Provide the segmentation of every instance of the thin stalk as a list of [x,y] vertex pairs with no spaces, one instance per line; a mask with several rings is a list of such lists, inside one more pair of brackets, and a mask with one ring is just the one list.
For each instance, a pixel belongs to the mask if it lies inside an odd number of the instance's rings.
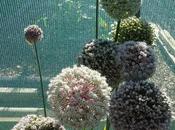
[[41,90],[42,94],[42,99],[44,110],[44,116],[47,117],[46,108],[45,100],[44,91],[43,81],[42,76],[40,63],[37,49],[36,43],[34,43],[34,47],[36,58],[38,69],[40,80],[41,89],[42,91]]
[[98,39],[99,27],[99,0],[96,0],[96,39]]
[[110,122],[108,117],[107,116],[106,125],[106,129],[104,130],[109,130],[110,128]]
[[137,18],[140,18],[141,10],[139,10],[136,15]]
[[117,42],[118,40],[118,35],[120,30],[120,26],[121,20],[118,20],[116,31],[114,41]]

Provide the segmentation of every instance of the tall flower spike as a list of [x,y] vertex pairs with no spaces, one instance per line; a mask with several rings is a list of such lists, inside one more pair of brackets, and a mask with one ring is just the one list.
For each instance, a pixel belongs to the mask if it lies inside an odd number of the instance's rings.
[[41,40],[42,40],[43,36],[43,32],[41,28],[38,27],[40,26],[34,25],[29,25],[28,27],[24,29],[25,38],[27,42],[31,45],[35,44],[36,43]]
[[117,59],[116,59],[118,63],[121,63],[122,69],[120,70],[120,74],[123,80],[144,80],[150,78],[154,73],[156,69],[156,62],[154,53],[152,49],[144,42],[141,42],[129,41],[119,45],[119,46],[116,51],[117,51]]
[[114,128],[114,130],[169,130],[170,123],[171,117],[171,113],[169,105],[165,96],[163,95],[155,84],[144,81],[133,82],[132,80],[121,85],[117,91],[114,91],[111,99],[109,112],[110,114],[110,118],[112,125]]
[[73,68],[69,68],[63,69],[61,73],[55,77],[50,81],[48,95],[48,100],[56,116],[59,118],[62,123],[67,125],[70,127],[77,129],[90,127],[90,128],[94,127],[99,123],[102,118],[106,116],[109,104],[111,88],[107,85],[105,77],[102,77],[101,74],[84,66],[79,66],[81,67],[74,66]]
[[37,64],[38,68],[38,72],[40,77],[41,90],[42,94],[42,99],[43,105],[45,118],[47,116],[46,109],[45,99],[44,90],[43,82],[42,78],[41,67],[40,63],[39,56],[36,43],[42,39],[43,37],[43,31],[36,25],[29,25],[28,27],[24,29],[25,38],[26,40],[29,44],[30,46],[31,44],[33,48],[35,53]]
[[[126,41],[143,41],[147,43],[148,45],[152,45],[155,39],[155,36],[153,27],[149,23],[144,20],[140,18],[138,18],[134,16],[135,17],[130,17],[121,21],[119,34],[118,35],[118,42],[121,43],[125,42]],[[112,31],[110,33],[110,37],[111,35],[113,41],[115,38],[117,24],[116,21],[113,25],[112,23]]]
[[104,9],[109,15],[110,16],[115,19],[123,19],[128,17],[133,16],[139,11],[141,4],[141,0],[101,0],[101,2],[99,2],[103,5],[102,6]]
[[61,125],[58,120],[56,120],[53,118],[40,116],[34,115],[28,115],[20,119],[20,121],[11,129],[14,130],[65,130],[64,126]]
[[115,59],[117,55],[115,52],[116,43],[115,45],[115,43],[111,41],[98,39],[99,40],[93,40],[87,43],[83,49],[83,50],[78,59],[78,63],[86,66],[101,73],[101,74],[107,78],[107,83],[111,86],[116,86],[120,81],[120,73],[119,75],[120,66],[118,66],[118,64]]

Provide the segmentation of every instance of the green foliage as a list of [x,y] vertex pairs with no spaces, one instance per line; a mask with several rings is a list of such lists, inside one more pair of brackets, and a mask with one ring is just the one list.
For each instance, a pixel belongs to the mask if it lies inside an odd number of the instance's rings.
[[[134,16],[135,17],[130,17],[126,19],[122,20],[121,25],[120,23],[120,28],[118,36],[118,42],[121,43],[125,42],[126,41],[143,41],[147,43],[148,45],[152,45],[155,39],[154,30],[150,24],[144,20],[141,19]],[[116,30],[117,26],[117,23],[115,22],[112,26],[112,32],[111,30],[110,34],[113,40],[115,37]]]

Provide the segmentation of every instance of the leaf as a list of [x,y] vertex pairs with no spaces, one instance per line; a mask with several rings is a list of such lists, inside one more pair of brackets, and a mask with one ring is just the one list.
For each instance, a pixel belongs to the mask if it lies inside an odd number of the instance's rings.
[[109,24],[102,18],[100,16],[99,21],[99,23],[102,28],[107,29],[109,28]]

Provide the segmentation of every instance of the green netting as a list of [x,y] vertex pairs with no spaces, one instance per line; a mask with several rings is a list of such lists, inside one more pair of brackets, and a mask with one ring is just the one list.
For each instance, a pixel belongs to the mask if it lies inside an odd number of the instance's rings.
[[[0,90],[6,88],[10,88],[9,92],[0,92],[0,130],[10,130],[10,129],[18,118],[29,113],[44,114],[42,109],[35,111],[28,110],[22,111],[25,108],[33,109],[36,108],[42,108],[41,90],[40,89],[39,78],[32,50],[30,46],[25,43],[23,32],[25,27],[30,24],[37,24],[44,30],[44,39],[38,46],[42,69],[45,91],[47,90],[47,86],[50,78],[54,76],[60,72],[62,68],[70,66],[76,63],[77,57],[85,43],[90,40],[95,38],[98,32],[99,38],[108,38],[108,34],[112,28],[110,26],[113,22],[113,20],[107,16],[103,9],[99,6],[99,15],[97,20],[96,17],[96,0],[24,0],[0,0]],[[159,0],[143,0],[143,3],[141,11],[141,17],[154,24],[159,32],[163,30],[167,32],[166,35],[170,40],[162,39],[163,34],[158,33],[159,39],[157,40],[155,48],[158,59],[158,67],[156,73],[151,80],[154,80],[168,96],[172,106],[173,112],[175,112],[175,66],[172,57],[175,57],[175,48],[170,48],[167,52],[165,46],[168,46],[168,42],[175,43],[172,39],[175,35],[175,30],[174,26],[175,20],[175,0],[165,0],[167,1]],[[28,88],[31,92],[27,91],[26,93],[20,93],[24,88]],[[52,113],[48,107],[48,113],[52,116]],[[10,111],[9,108],[15,108]],[[102,129],[101,127],[96,129]],[[97,21],[98,23],[98,29],[97,26]],[[171,55],[168,54],[169,51]]]

